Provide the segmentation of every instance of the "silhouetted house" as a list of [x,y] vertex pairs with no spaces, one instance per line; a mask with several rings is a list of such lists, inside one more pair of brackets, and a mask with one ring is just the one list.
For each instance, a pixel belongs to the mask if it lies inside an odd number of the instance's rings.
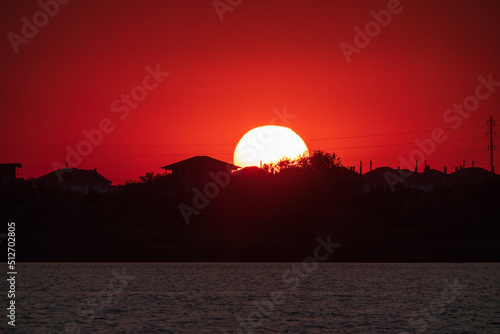
[[448,174],[431,168],[427,166],[422,173],[404,170],[400,174],[398,169],[393,169],[389,167],[383,167],[377,168],[363,175],[362,191],[367,192],[377,187],[387,188],[391,188],[390,183],[395,188],[400,187],[417,189],[423,191],[431,191],[438,184],[450,185],[469,184],[478,184],[487,180],[491,180],[492,176],[491,172],[484,169],[476,167],[468,168],[458,168],[454,173]]
[[492,180],[492,175],[491,171],[478,167],[470,167],[468,168],[460,168],[456,171],[450,174],[449,175],[449,184],[477,184],[487,180]]
[[423,191],[431,191],[437,183],[445,183],[447,178],[446,174],[437,170],[426,167],[424,171],[420,173],[411,171],[406,169],[395,169],[388,167],[379,167],[363,175],[363,180],[362,191],[367,192],[377,187],[382,188],[392,188],[403,187],[417,189]]
[[5,184],[14,183],[16,179],[17,172],[16,168],[21,168],[21,164],[19,163],[1,163],[0,166],[0,184]]
[[33,180],[33,187],[60,187],[65,190],[71,191],[75,191],[87,194],[92,191],[95,191],[101,193],[105,193],[110,190],[112,181],[107,179],[97,172],[97,169],[91,170],[86,170],[74,168],[67,168],[54,171]]
[[239,167],[229,163],[206,156],[197,156],[184,160],[160,168],[164,169],[166,174],[172,174],[173,177],[186,185],[202,185],[212,180],[211,173],[216,174],[219,172],[226,172],[231,174],[233,170],[237,170]]

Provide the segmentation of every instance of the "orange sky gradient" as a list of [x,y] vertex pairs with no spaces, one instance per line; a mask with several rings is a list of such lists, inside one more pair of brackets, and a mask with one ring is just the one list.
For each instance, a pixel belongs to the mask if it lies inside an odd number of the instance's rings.
[[[374,19],[370,12],[387,9],[389,1],[243,1],[220,19],[211,1],[90,1],[71,1],[60,8],[28,43],[19,45],[17,54],[7,36],[10,32],[21,34],[24,16],[30,20],[41,7],[37,2],[1,1],[0,6],[1,19],[0,70],[2,74],[0,138],[0,162],[21,162],[23,178],[36,177],[51,172],[54,160],[64,165],[68,146],[74,148],[85,138],[83,131],[98,128],[103,119],[110,119],[101,141],[75,168],[94,168],[117,185],[151,171],[162,172],[160,167],[196,155],[207,155],[232,163],[235,145],[245,133],[255,127],[270,124],[275,114],[274,109],[295,115],[288,124],[274,123],[288,126],[301,136],[310,150],[319,148],[337,153],[345,164],[358,167],[362,159],[364,173],[371,159],[374,167],[399,165],[398,156],[408,157],[417,147],[414,141],[430,138],[433,129],[442,127],[449,138],[425,159],[435,169],[452,168],[465,160],[468,168],[474,159],[476,166],[490,169],[486,120],[492,115],[500,125],[500,86],[479,104],[455,131],[443,118],[445,111],[474,94],[481,76],[500,82],[500,20],[500,3],[496,1],[401,1],[401,12],[392,16],[391,21],[348,63],[339,45],[344,42],[354,45],[355,27],[361,28]],[[146,80],[147,96],[125,116],[111,107],[114,101],[144,82],[148,67],[169,73],[158,82],[152,77]],[[495,160],[498,171],[500,160],[497,153]]]

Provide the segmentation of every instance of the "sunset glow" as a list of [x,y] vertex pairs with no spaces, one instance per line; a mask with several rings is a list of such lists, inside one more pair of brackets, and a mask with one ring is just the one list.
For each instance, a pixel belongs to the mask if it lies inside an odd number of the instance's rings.
[[[382,166],[415,169],[415,159],[441,171],[463,165],[491,169],[487,120],[492,116],[497,123],[500,100],[500,45],[498,41],[498,19],[500,7],[496,2],[431,2],[411,1],[309,2],[280,0],[270,3],[246,1],[153,1],[143,5],[113,0],[99,2],[45,1],[1,1],[3,43],[1,70],[4,80],[0,154],[2,163],[23,163],[19,172],[25,178],[38,178],[59,168],[97,169],[116,186],[150,172],[161,173],[162,166],[195,156],[209,156],[225,162],[233,162],[235,145],[247,131],[263,125],[272,124],[290,127],[300,135],[309,150],[319,149],[337,154],[347,166],[363,166],[363,171]],[[447,139],[438,143],[431,137],[434,129],[443,129],[442,137]],[[494,164],[500,164],[500,154],[493,154]],[[423,149],[414,142],[424,143],[435,142]]]

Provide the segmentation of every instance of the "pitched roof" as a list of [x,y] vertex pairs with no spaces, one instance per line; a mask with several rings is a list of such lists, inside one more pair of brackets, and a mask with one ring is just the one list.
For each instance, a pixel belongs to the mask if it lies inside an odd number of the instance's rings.
[[212,158],[208,156],[195,156],[160,168],[167,170],[190,169],[205,169],[214,170],[225,169],[229,165],[231,169],[237,169],[241,167],[216,159]]
[[[35,183],[56,184],[97,184],[108,185],[113,182],[104,177],[95,170],[86,170],[74,168],[67,168],[65,169],[61,169],[42,176],[34,180]],[[63,178],[61,183],[59,178]]]

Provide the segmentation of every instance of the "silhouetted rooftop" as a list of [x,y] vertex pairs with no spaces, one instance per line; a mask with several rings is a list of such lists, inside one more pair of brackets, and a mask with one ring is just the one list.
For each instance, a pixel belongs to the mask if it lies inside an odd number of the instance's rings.
[[[88,170],[73,168],[68,168],[51,172],[51,173],[42,176],[34,180],[35,183],[56,184],[99,184],[108,185],[113,182],[104,177],[95,170]],[[63,180],[60,182],[59,176]]]
[[[388,185],[388,180],[385,173],[390,172],[404,179],[403,183],[408,186],[432,186],[440,182],[450,184],[469,184],[480,183],[485,180],[491,179],[492,175],[491,172],[482,168],[475,167],[471,168],[463,168],[455,172],[448,174],[435,169],[426,169],[422,172],[414,172],[403,168],[403,173],[399,173],[398,169],[394,169],[390,167],[380,167],[364,174],[363,175],[363,180],[365,184],[380,185]],[[396,178],[394,182],[399,182]]]
[[218,170],[225,169],[229,165],[231,169],[237,169],[241,167],[216,159],[212,158],[208,156],[195,156],[160,168],[167,170],[190,169],[201,169]]

